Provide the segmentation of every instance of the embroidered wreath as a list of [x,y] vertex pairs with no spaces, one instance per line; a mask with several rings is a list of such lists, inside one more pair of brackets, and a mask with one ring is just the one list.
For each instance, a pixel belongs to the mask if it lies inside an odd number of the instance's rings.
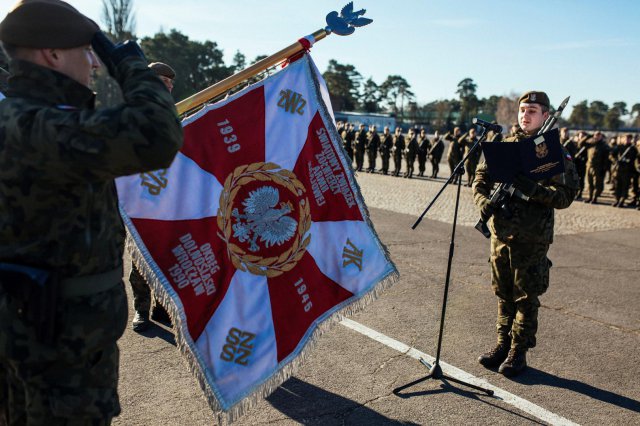
[[[219,209],[217,215],[217,223],[221,232],[220,236],[226,244],[228,253],[233,264],[238,270],[247,271],[255,275],[275,277],[294,268],[304,254],[311,238],[310,234],[303,238],[310,228],[311,224],[310,208],[308,199],[302,196],[306,192],[304,186],[291,171],[282,168],[274,163],[259,162],[248,165],[239,166],[226,179],[220,198]],[[242,186],[255,181],[266,182],[272,182],[288,190],[297,197],[301,197],[299,201],[299,216],[297,228],[293,242],[290,248],[278,256],[272,257],[262,257],[250,254],[231,241],[233,231],[231,218],[235,199]]]

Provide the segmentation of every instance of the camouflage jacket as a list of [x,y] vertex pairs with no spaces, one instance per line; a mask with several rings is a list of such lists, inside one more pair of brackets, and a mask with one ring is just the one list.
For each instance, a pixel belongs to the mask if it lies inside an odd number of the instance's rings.
[[0,261],[16,263],[57,270],[65,277],[88,275],[109,271],[121,266],[125,233],[118,209],[114,178],[121,176],[168,167],[182,143],[182,131],[170,93],[143,60],[131,58],[124,61],[118,66],[116,78],[123,92],[124,103],[114,108],[93,109],[94,95],[91,90],[65,75],[29,62],[12,60],[7,98],[0,103]]
[[393,136],[391,133],[385,134],[383,133],[379,150],[383,157],[389,157],[393,146]]
[[[563,149],[565,172],[540,182],[528,202],[514,196],[509,203],[509,208],[512,213],[512,218],[506,218],[501,212],[497,212],[489,222],[489,227],[493,236],[504,242],[544,243],[549,244],[553,242],[554,220],[554,209],[563,209],[569,207],[576,195],[578,186],[578,178],[575,166],[567,152]],[[492,180],[486,162],[482,161],[476,171],[476,175],[473,185],[473,194],[476,205],[480,206],[485,199],[489,198],[495,184]],[[524,133],[520,132],[514,136],[506,138],[500,143],[517,142],[527,137]]]
[[607,164],[608,152],[608,146],[605,139],[602,139],[596,142],[593,138],[587,141],[586,144],[588,146],[587,151],[587,168],[592,168],[598,170],[599,172],[603,172],[604,168]]
[[447,133],[444,137],[445,140],[449,141],[448,153],[447,156],[448,160],[458,163],[462,158],[462,154],[459,142],[458,141],[459,137],[454,136],[453,133]]

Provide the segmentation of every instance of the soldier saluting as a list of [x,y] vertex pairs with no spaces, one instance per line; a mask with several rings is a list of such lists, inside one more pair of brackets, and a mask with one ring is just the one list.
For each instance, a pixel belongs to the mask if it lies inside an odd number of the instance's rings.
[[[119,213],[114,182],[116,177],[168,167],[182,144],[182,132],[171,95],[148,65],[135,41],[114,46],[92,21],[61,0],[23,0],[17,3],[0,24],[0,42],[11,62],[7,98],[0,102],[0,225],[0,390],[9,394],[0,396],[0,424],[108,424],[121,411],[117,394],[119,354],[116,343],[126,327],[128,312],[122,276],[122,262],[125,232]],[[113,108],[94,109],[94,93],[89,88],[92,73],[100,66],[93,49],[122,88],[124,103]]]
[[[479,357],[479,362],[486,367],[499,367],[499,372],[507,376],[517,375],[526,368],[526,351],[536,346],[536,338],[539,297],[548,289],[550,261],[547,257],[549,246],[553,240],[554,210],[566,208],[572,203],[578,188],[577,176],[574,165],[565,150],[565,171],[549,179],[536,182],[522,175],[515,176],[513,184],[524,196],[510,199],[509,206],[512,213],[508,218],[499,211],[495,212],[489,198],[494,183],[485,161],[479,165],[473,185],[474,200],[481,212],[482,217],[493,217],[489,222],[491,234],[491,252],[492,288],[498,299],[497,334],[497,344],[493,349]],[[519,129],[515,135],[507,137],[502,143],[515,143],[537,134],[549,116],[550,100],[545,92],[531,91],[520,96],[518,115]]]

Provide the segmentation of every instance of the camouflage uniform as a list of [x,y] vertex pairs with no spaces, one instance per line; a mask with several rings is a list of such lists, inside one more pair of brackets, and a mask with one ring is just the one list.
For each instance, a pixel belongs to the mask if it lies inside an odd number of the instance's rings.
[[425,132],[421,131],[420,135],[418,137],[418,142],[419,146],[418,153],[419,176],[423,176],[426,169],[426,163],[431,144]]
[[368,167],[367,171],[372,173],[375,172],[375,168],[376,164],[377,154],[380,144],[380,137],[376,130],[372,130],[368,136],[367,144],[366,148],[368,157]]
[[170,94],[142,59],[131,56],[117,66],[115,77],[122,87],[125,103],[114,108],[93,110],[94,94],[87,87],[64,75],[26,61],[15,60],[10,63],[12,76],[6,98],[0,104],[0,262],[33,266],[57,272],[64,280],[54,316],[55,332],[53,343],[47,345],[37,339],[33,323],[21,313],[29,309],[30,300],[15,298],[16,285],[3,275],[0,296],[0,383],[8,383],[8,416],[10,424],[106,424],[121,411],[117,397],[118,353],[116,342],[123,332],[127,321],[126,298],[122,281],[122,261],[125,232],[118,210],[114,178],[169,166],[182,142],[182,132]]
[[393,137],[391,133],[383,133],[381,142],[379,150],[381,155],[382,163],[382,167],[381,169],[383,174],[386,175],[388,174],[390,157],[393,145]]
[[[465,162],[465,169],[467,176],[467,182],[466,186],[470,187],[475,177],[477,167],[481,154],[481,149],[478,147],[473,154],[469,156]],[[477,140],[476,134],[466,134],[459,138],[460,150],[466,155],[468,154],[473,146]]]
[[[499,345],[511,341],[511,347],[523,350],[536,346],[537,316],[540,303],[538,298],[547,290],[549,283],[549,268],[552,264],[547,257],[548,249],[553,240],[554,209],[567,208],[574,199],[578,185],[577,176],[573,162],[565,158],[565,172],[550,179],[539,182],[529,202],[516,197],[510,201],[510,208],[513,214],[509,220],[498,211],[488,223],[491,233],[491,248],[492,288],[498,299],[497,331]],[[474,199],[479,207],[490,196],[493,185],[486,163],[482,162],[478,167],[473,187]],[[511,137],[505,138],[505,142],[516,142],[527,137],[522,131]]]
[[628,196],[629,189],[632,183],[632,178],[635,171],[635,162],[638,155],[636,147],[632,145],[623,145],[618,147],[617,156],[612,160],[616,161],[614,176],[615,187],[614,194],[616,201],[613,205],[623,207],[625,201]]
[[366,129],[362,128],[355,134],[355,140],[356,144],[355,149],[356,171],[362,171],[364,160],[364,156],[367,143],[368,139],[368,133]]
[[406,171],[404,177],[407,178],[412,178],[414,170],[415,162],[419,147],[415,133],[408,134],[409,140],[406,145],[405,151]]
[[405,141],[404,137],[401,132],[395,132],[393,139],[393,146],[392,150],[393,152],[394,166],[395,168],[393,174],[396,177],[400,175],[401,170],[402,156],[405,149]]
[[351,161],[351,165],[353,165],[354,154],[354,150],[353,143],[355,139],[355,134],[346,124],[342,132],[343,144],[345,150]]
[[582,199],[582,196],[585,184],[586,170],[586,161],[587,157],[586,146],[586,139],[589,137],[585,135],[586,136],[580,137],[574,141],[576,148],[576,153],[573,157],[579,179],[579,190],[576,197],[578,199]]
[[604,179],[605,167],[607,166],[608,150],[605,138],[596,139],[595,137],[586,141],[585,143],[587,147],[587,157],[586,170],[588,186],[589,196],[586,202],[597,203],[597,199],[601,194],[604,188]]
[[[456,136],[452,133],[447,133],[444,138],[445,140],[449,141],[448,154],[447,158],[450,169],[452,175],[453,174],[456,166],[462,159],[460,146],[458,140],[458,136]],[[461,178],[460,174],[453,178],[452,183],[457,183]]]
[[432,166],[432,173],[431,177],[436,179],[439,171],[439,166],[444,150],[444,144],[441,138],[439,137],[433,140],[431,149],[429,153]]

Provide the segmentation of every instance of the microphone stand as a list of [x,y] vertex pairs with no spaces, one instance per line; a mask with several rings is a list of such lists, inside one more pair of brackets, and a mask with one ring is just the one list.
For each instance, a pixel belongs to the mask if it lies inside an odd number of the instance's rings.
[[468,157],[472,155],[479,149],[480,145],[486,138],[486,131],[483,131],[480,138],[476,141],[467,154],[457,165],[448,179],[443,186],[413,225],[412,229],[416,228],[429,210],[444,190],[454,177],[459,176],[457,184],[457,189],[454,213],[448,258],[441,315],[436,357],[434,364],[430,365],[422,357],[419,361],[429,369],[429,375],[407,384],[399,387],[393,390],[394,395],[403,396],[399,393],[404,390],[428,379],[445,380],[451,381],[483,392],[491,396],[495,393],[493,390],[488,389],[462,381],[444,374],[440,365],[440,358],[447,302],[454,248],[455,237],[459,204],[461,187],[461,177],[464,173],[464,164]]

